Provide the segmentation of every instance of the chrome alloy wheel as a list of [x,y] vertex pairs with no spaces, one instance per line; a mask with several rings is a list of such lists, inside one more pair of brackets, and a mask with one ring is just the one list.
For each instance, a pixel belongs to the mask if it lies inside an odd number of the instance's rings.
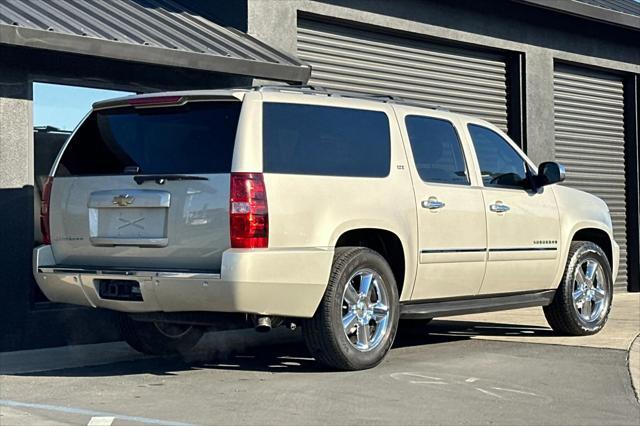
[[362,269],[353,274],[345,286],[342,301],[342,323],[345,335],[354,348],[360,351],[365,352],[372,350],[380,344],[389,331],[390,322],[389,299],[383,283],[382,277],[374,271],[369,269]]
[[573,291],[572,295],[574,306],[581,319],[587,322],[591,322],[598,319],[602,313],[606,310],[608,301],[607,294],[606,278],[602,267],[596,259],[588,258],[577,266],[574,275]]

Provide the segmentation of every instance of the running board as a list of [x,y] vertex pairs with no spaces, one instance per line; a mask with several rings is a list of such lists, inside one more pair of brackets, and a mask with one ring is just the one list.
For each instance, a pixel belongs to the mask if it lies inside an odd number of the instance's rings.
[[431,318],[479,313],[514,309],[538,306],[546,306],[551,303],[555,294],[555,289],[535,292],[514,294],[509,294],[497,296],[487,296],[458,299],[438,300],[405,303],[401,305],[401,317],[409,319]]

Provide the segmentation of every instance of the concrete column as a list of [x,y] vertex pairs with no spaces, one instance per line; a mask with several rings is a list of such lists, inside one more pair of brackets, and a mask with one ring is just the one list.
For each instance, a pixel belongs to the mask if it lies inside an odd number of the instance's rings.
[[[282,0],[274,1],[252,0],[247,0],[247,33],[257,38],[270,46],[295,56],[297,52],[297,11],[301,2],[297,0]],[[281,82],[272,82],[267,80],[257,79],[253,79],[253,85],[268,84],[286,84]]]
[[0,188],[19,188],[25,185],[33,185],[33,116],[32,101],[22,99],[0,98]]
[[553,101],[553,54],[547,49],[541,49],[532,47],[526,52],[525,61],[525,79],[526,95],[525,99],[526,111],[527,147],[527,155],[538,164],[544,161],[553,161],[555,157],[555,145]]
[[30,85],[24,72],[0,69],[0,189],[13,188],[20,188],[26,185],[33,185],[33,111]]
[[297,38],[296,34],[297,28],[297,10],[301,2],[296,0],[262,1],[264,0],[248,0],[248,19],[247,32],[253,36],[273,47],[292,54],[296,54]]
[[3,274],[0,278],[0,310],[3,314],[3,319],[0,325],[0,350],[18,348],[27,335],[26,327],[29,313],[29,296],[33,279],[31,272],[31,251],[33,247],[34,208],[33,187],[33,128],[31,91],[26,72],[13,67],[17,63],[0,48],[0,98],[0,258],[11,260],[3,262]]

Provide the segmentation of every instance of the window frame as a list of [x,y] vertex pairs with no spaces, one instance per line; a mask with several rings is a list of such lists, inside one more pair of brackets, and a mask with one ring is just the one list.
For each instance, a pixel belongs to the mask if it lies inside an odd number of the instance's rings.
[[[529,160],[520,153],[513,142],[503,136],[495,130],[484,124],[470,121],[466,123],[466,129],[468,134],[471,147],[475,156],[479,178],[479,182],[483,188],[498,189],[529,192],[535,190],[535,186],[533,180],[536,174],[532,168]],[[496,185],[486,186],[482,175],[482,168],[480,164],[480,160],[478,156],[474,140],[471,133],[471,126],[473,126],[488,130],[502,139],[509,147],[522,161],[525,167],[525,179],[528,185],[519,187],[506,185]]]
[[[261,136],[261,144],[262,166],[264,173],[282,175],[323,177],[349,179],[385,179],[391,176],[394,155],[393,142],[394,137],[393,135],[392,122],[393,118],[388,111],[381,109],[356,107],[348,105],[339,105],[309,102],[291,102],[287,100],[273,99],[262,99],[261,117],[262,123],[260,132]],[[368,176],[360,175],[351,175],[322,173],[288,172],[267,170],[265,159],[265,122],[264,117],[266,105],[291,105],[301,107],[312,107],[330,109],[343,109],[363,112],[384,114],[388,131],[387,157],[388,161],[388,167],[383,175]]]
[[[447,118],[411,113],[404,115],[403,122],[410,148],[413,161],[413,166],[416,171],[416,173],[422,182],[426,184],[445,185],[451,185],[457,187],[469,187],[473,186],[469,167],[469,163],[460,134],[455,122]],[[407,119],[411,117],[415,117],[447,122],[451,125],[455,133],[464,165],[464,170],[466,179],[466,183],[438,182],[423,179],[418,170],[410,133],[407,124]]]

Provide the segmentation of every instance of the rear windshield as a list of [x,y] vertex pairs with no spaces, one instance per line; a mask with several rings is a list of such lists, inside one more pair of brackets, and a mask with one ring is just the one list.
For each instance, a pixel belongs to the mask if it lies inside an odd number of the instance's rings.
[[93,112],[82,124],[73,137],[65,151],[56,172],[57,176],[140,174],[206,174],[230,172],[236,131],[242,102],[228,101],[196,102],[176,107],[141,108],[125,107]]

